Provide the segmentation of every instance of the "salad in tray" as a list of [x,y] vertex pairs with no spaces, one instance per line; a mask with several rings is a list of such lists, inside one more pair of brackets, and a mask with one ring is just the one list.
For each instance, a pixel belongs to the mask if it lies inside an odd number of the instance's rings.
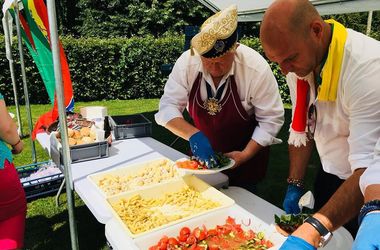
[[264,233],[260,232],[255,233],[252,229],[244,230],[241,224],[237,224],[234,218],[228,216],[224,225],[218,225],[213,228],[206,228],[206,226],[197,227],[192,230],[188,227],[183,227],[179,232],[177,237],[169,237],[165,235],[154,245],[149,248],[149,250],[170,249],[186,249],[209,250],[232,249],[240,250],[267,249],[271,248],[274,244],[272,242],[264,238]]
[[200,161],[197,157],[193,156],[192,156],[188,159],[184,158],[176,161],[175,166],[185,172],[199,174],[210,174],[222,171],[230,168],[234,166],[235,162],[233,159],[227,157],[221,153],[215,153],[216,161],[211,161],[211,163],[207,165],[202,161]]

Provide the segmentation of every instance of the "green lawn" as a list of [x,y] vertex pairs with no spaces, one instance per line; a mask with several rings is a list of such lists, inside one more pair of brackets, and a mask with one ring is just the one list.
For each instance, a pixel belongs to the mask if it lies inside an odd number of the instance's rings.
[[[68,216],[66,208],[66,197],[64,193],[61,197],[62,204],[58,209],[55,205],[54,196],[50,196],[32,201],[28,203],[28,211],[26,224],[25,247],[29,249],[70,249],[70,241],[68,221]],[[286,121],[278,137],[285,141],[281,144],[272,146],[269,168],[266,179],[258,185],[258,195],[277,206],[281,207],[282,200],[285,193],[288,168],[288,162],[287,145],[286,141],[290,118],[291,111],[286,108]],[[140,100],[130,100],[122,101],[118,100],[110,101],[102,101],[86,103],[76,103],[76,111],[79,112],[79,107],[99,105],[106,106],[110,115],[116,115],[142,113],[153,122],[153,137],[162,142],[169,145],[176,137],[165,129],[154,123],[154,114],[157,110],[158,106],[158,99],[142,99]],[[79,239],[80,249],[107,249],[104,233],[104,225],[98,223],[78,196],[76,195],[76,205],[75,214],[77,222]],[[30,138],[24,139],[25,149],[22,154],[14,157],[15,166],[19,166],[30,164],[32,160]],[[31,105],[33,124],[39,116],[50,109],[50,105]],[[311,180],[314,175],[315,164],[318,164],[317,157],[314,157],[310,165],[310,170],[307,177],[307,187],[311,187]],[[188,143],[180,139],[173,147],[182,152],[188,152],[189,148]],[[48,156],[36,142],[37,157],[38,161],[47,160]],[[21,112],[24,134],[29,134],[25,112],[25,107],[21,106]],[[15,107],[10,106],[9,111],[15,113]]]

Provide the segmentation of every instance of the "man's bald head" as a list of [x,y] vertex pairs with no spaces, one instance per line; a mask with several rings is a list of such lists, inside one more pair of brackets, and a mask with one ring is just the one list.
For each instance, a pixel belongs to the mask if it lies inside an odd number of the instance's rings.
[[268,8],[264,16],[263,20],[261,24],[260,35],[264,40],[267,35],[271,33],[284,34],[297,34],[302,35],[306,34],[310,27],[309,24],[314,20],[318,19],[322,21],[322,19],[317,11],[310,1],[306,0],[277,0]]

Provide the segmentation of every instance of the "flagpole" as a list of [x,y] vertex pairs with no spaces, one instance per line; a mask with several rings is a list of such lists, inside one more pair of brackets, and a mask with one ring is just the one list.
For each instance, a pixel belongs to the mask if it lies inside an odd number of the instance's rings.
[[5,38],[6,52],[6,56],[9,62],[9,66],[11,75],[11,79],[13,88],[14,96],[14,101],[16,109],[17,120],[18,124],[18,133],[21,138],[23,138],[24,137],[22,127],[18,97],[14,67],[14,62],[12,53],[11,42],[11,38],[9,30],[9,24],[8,19],[9,21],[9,15],[8,11],[4,13],[4,18],[3,16],[2,21],[4,32]]
[[66,181],[66,188],[68,209],[70,229],[71,246],[73,250],[79,249],[79,246],[77,234],[77,229],[75,221],[74,206],[74,198],[72,177],[71,170],[71,159],[69,149],[67,129],[66,116],[66,108],[64,102],[64,95],[62,77],[62,72],[60,59],[59,44],[57,28],[56,15],[55,0],[46,0],[47,8],[49,25],[50,35],[50,43],[52,51],[53,57],[54,71],[56,92],[57,104],[58,104],[59,120],[61,132],[63,156],[64,172],[65,177]]
[[[29,96],[27,84],[26,79],[25,67],[24,60],[22,42],[19,15],[18,1],[16,0],[14,2],[15,16],[16,28],[17,32],[18,44],[18,48],[20,56],[20,60],[22,77],[24,92],[27,117],[30,136],[31,138],[33,128],[32,119],[29,100]],[[35,145],[34,141],[30,138],[32,149],[32,159],[35,164],[37,162],[36,155]]]

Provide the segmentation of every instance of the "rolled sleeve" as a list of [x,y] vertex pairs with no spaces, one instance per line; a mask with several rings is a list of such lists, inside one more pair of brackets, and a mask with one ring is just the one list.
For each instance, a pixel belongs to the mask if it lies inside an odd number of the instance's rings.
[[262,146],[267,146],[269,145],[282,143],[282,140],[275,137],[270,134],[264,130],[259,127],[256,127],[252,136],[252,139]]
[[272,144],[277,144],[283,142],[276,137],[282,126],[284,122],[284,109],[282,101],[279,93],[278,86],[277,82],[268,64],[263,74],[259,79],[260,83],[255,85],[256,87],[251,90],[252,95],[251,100],[255,100],[252,102],[255,109],[255,116],[258,124],[253,133],[252,139],[262,146],[268,146]]
[[164,126],[171,120],[177,117],[183,117],[182,113],[186,107],[188,102],[188,98],[191,86],[189,86],[187,82],[185,68],[181,67],[182,61],[184,56],[182,55],[177,61],[173,68],[172,72],[169,77],[164,89],[164,93],[160,100],[159,107],[159,111],[155,115],[155,119],[158,125]]
[[371,185],[376,184],[380,184],[380,139],[379,139],[376,144],[373,156],[373,158],[372,162],[363,174],[360,179],[359,185],[361,190],[364,196],[365,190],[366,188]]
[[350,133],[348,138],[349,148],[349,155],[348,159],[350,163],[352,172],[353,171],[359,168],[367,168],[373,164],[375,146],[380,135],[380,108],[380,88],[378,84],[378,80],[380,77],[380,72],[374,67],[372,71],[368,70],[366,73],[360,72],[360,75],[354,75],[355,79],[348,81],[349,86],[346,90],[347,97],[346,102],[348,108],[349,106],[349,118],[350,122],[349,129]]

